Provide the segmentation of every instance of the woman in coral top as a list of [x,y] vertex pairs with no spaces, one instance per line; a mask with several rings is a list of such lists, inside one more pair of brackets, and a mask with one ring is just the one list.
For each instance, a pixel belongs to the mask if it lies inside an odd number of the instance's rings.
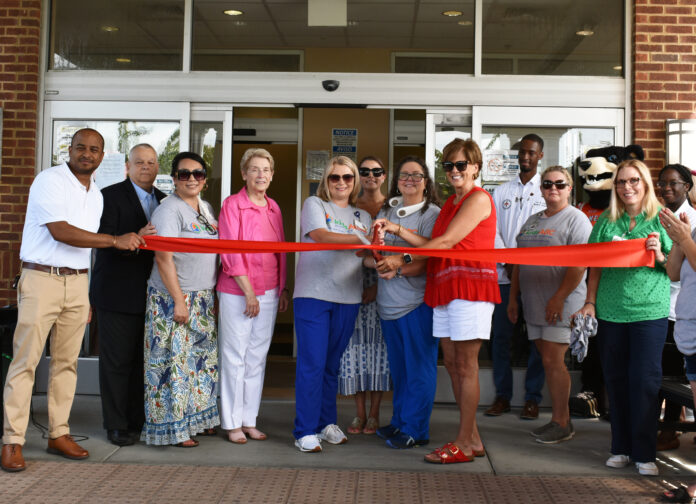
[[[425,302],[433,308],[433,336],[440,338],[446,368],[450,376],[455,397],[460,410],[459,428],[456,439],[425,456],[425,461],[433,463],[471,462],[475,456],[484,456],[485,452],[478,432],[475,417],[480,395],[478,357],[481,341],[489,339],[494,302],[500,302],[495,263],[427,257],[408,254],[386,256],[378,265],[378,272],[385,274],[413,261],[428,260]],[[398,235],[410,244],[419,248],[460,249],[493,249],[496,229],[495,208],[490,194],[474,184],[481,170],[482,157],[480,149],[474,141],[456,138],[444,148],[442,165],[455,192],[445,203],[433,228],[432,239],[428,240],[386,220],[379,220],[374,223],[383,231]]]

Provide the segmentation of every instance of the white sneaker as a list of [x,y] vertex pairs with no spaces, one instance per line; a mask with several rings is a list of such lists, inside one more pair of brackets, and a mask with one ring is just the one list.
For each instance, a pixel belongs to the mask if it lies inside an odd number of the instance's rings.
[[322,448],[318,436],[313,434],[311,434],[302,437],[302,438],[295,440],[295,446],[302,452],[321,452]]
[[630,462],[630,457],[627,455],[613,455],[607,459],[605,464],[609,467],[618,468],[622,468],[627,466]]
[[659,473],[657,466],[654,462],[643,462],[645,463],[636,462],[636,466],[638,470],[639,474],[647,476],[657,476]]
[[347,438],[340,428],[335,424],[329,424],[322,429],[318,436],[320,440],[324,440],[332,444],[343,444],[347,442]]

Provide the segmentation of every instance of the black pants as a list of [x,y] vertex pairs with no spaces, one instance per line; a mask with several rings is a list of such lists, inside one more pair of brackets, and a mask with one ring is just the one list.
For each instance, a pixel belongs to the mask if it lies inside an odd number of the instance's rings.
[[144,423],[144,366],[143,355],[144,333],[144,314],[131,314],[97,310],[97,318],[99,330],[99,362],[100,386],[104,427],[107,430],[121,430],[140,431]]

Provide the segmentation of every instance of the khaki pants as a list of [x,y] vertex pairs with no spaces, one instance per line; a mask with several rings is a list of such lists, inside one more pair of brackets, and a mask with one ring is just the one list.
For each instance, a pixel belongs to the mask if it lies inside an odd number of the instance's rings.
[[89,311],[88,286],[88,274],[59,276],[34,270],[23,269],[18,287],[18,320],[13,342],[14,356],[9,368],[4,391],[4,444],[24,444],[36,369],[42,354],[50,330],[51,337],[48,394],[49,437],[56,438],[69,433],[68,420],[75,392],[77,376],[77,363]]

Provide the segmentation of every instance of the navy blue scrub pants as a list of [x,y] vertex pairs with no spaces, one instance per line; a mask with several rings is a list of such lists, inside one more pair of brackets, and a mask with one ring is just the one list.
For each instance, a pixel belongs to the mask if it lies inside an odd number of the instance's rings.
[[338,374],[341,357],[348,344],[354,329],[360,304],[341,304],[310,298],[294,298],[294,320],[297,339],[296,387],[296,416],[293,434],[297,440],[307,435],[319,433],[325,426],[336,423],[337,417],[336,397],[338,386]]
[[436,391],[438,339],[433,337],[433,309],[423,303],[417,308],[397,320],[381,320],[382,333],[387,346],[389,364],[393,383],[393,413],[391,424],[420,442],[429,439],[429,423]]
[[634,462],[651,462],[655,460],[657,427],[659,412],[658,395],[662,378],[661,356],[666,337],[668,318],[625,323],[617,323],[599,320],[597,339],[609,402],[612,438],[611,453],[615,455],[629,455]]

